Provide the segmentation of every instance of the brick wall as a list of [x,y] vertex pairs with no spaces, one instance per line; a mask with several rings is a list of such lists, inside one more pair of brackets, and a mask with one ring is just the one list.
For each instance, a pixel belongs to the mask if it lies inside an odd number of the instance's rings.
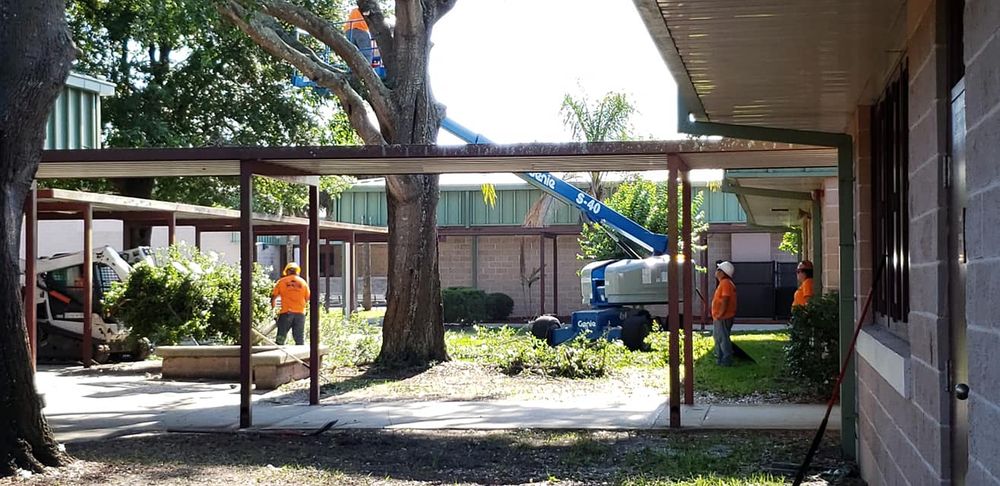
[[[943,170],[948,148],[948,115],[949,99],[945,69],[944,20],[938,13],[937,1],[910,1],[907,13],[907,54],[909,70],[909,183],[910,309],[907,331],[900,339],[885,332],[879,339],[885,345],[897,341],[895,351],[906,360],[904,392],[889,385],[882,373],[890,373],[862,357],[858,359],[859,454],[865,479],[871,484],[945,484],[950,476],[950,404],[947,393],[948,326],[945,317],[948,311],[947,262],[947,197]],[[865,221],[871,203],[864,201],[871,172],[861,169],[857,200],[860,209],[855,224]],[[855,137],[866,150],[866,120],[860,115],[855,121]],[[859,294],[868,290],[859,281]],[[864,232],[858,238],[867,243]]]
[[968,484],[1000,484],[1000,388],[996,385],[1000,377],[1000,366],[993,353],[1000,349],[1000,285],[1000,177],[1000,34],[1000,4],[994,0],[966,0],[965,35],[967,130],[967,166],[966,179],[968,192],[966,237],[968,254],[967,283],[967,308],[970,400],[970,448]]

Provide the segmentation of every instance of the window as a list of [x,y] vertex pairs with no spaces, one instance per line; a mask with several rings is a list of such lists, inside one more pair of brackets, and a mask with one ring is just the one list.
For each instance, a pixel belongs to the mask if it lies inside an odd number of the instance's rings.
[[896,322],[906,322],[909,310],[908,187],[908,71],[904,63],[895,79],[888,85],[881,98],[871,109],[872,208],[873,261],[876,269],[884,262],[885,267],[874,293],[874,305],[876,311]]

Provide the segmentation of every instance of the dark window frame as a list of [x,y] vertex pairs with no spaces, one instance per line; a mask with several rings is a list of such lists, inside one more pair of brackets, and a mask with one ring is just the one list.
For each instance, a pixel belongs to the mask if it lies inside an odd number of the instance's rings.
[[894,79],[889,83],[878,102],[871,108],[872,244],[873,261],[876,268],[885,263],[881,278],[874,290],[874,309],[894,322],[907,323],[910,308],[909,269],[909,219],[908,202],[909,194],[908,179],[909,173],[908,70],[904,61]]

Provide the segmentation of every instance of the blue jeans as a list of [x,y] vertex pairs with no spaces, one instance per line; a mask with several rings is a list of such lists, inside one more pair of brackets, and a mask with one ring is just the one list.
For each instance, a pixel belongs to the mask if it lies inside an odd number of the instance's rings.
[[713,327],[714,351],[717,358],[717,364],[723,366],[731,366],[733,361],[733,345],[730,337],[732,328],[734,323],[734,319],[727,319],[723,320],[716,320]]
[[357,47],[360,52],[367,60],[369,64],[373,61],[374,50],[371,43],[371,35],[366,31],[359,29],[350,29],[345,34],[350,41]]
[[283,345],[290,328],[296,345],[304,345],[304,330],[305,314],[287,312],[279,315],[277,321],[277,334],[275,342],[279,345]]

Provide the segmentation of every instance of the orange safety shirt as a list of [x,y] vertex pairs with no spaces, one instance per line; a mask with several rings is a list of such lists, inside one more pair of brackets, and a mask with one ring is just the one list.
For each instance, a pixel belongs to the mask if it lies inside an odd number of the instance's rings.
[[310,289],[306,281],[297,275],[288,275],[278,280],[272,292],[272,299],[281,297],[281,306],[279,314],[292,313],[304,314],[306,307],[311,295]]
[[365,20],[362,14],[358,8],[355,8],[350,12],[348,20],[344,25],[344,30],[345,32],[353,29],[362,30],[369,33],[369,29]]
[[814,295],[813,284],[813,278],[808,278],[803,281],[795,292],[792,307],[806,305],[813,296]]
[[[713,320],[723,320],[735,318],[737,305],[737,297],[735,285],[730,278],[725,278],[720,280],[714,294],[712,304],[712,314]],[[723,299],[728,297],[728,301],[723,303]]]

